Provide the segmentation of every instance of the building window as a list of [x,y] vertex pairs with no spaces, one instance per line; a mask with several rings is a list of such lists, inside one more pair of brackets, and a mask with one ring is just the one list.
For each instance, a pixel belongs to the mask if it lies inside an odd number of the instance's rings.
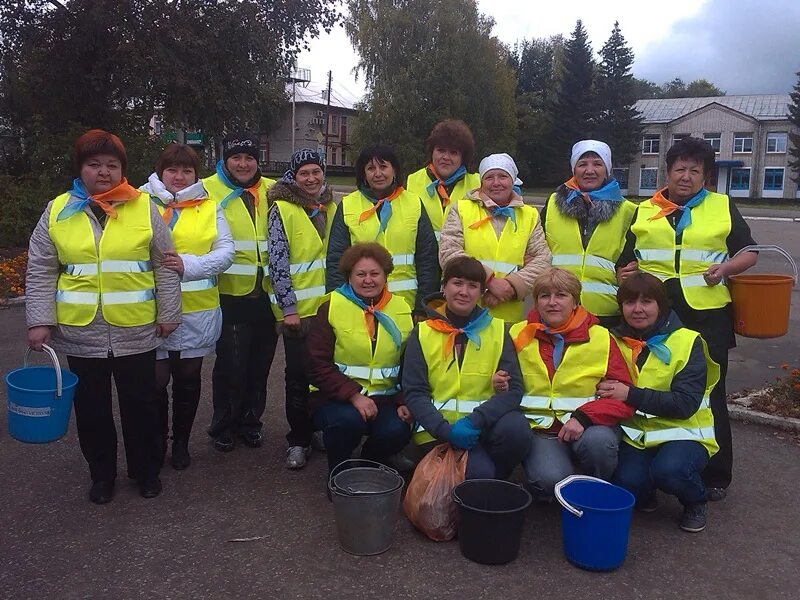
[[660,150],[660,135],[646,135],[643,137],[642,148],[642,154],[651,155],[651,154],[658,155]]
[[734,136],[733,153],[751,153],[753,145],[753,135],[750,133],[735,133]]
[[750,187],[750,168],[733,168],[731,171],[731,180],[730,189],[733,191],[739,190],[740,191],[749,191]]
[[690,134],[684,133],[680,133],[682,134],[673,134],[672,139],[672,144],[670,145],[673,145],[677,142],[685,138],[690,137]]
[[786,153],[787,147],[787,133],[782,132],[767,133],[766,146],[766,153]]
[[784,168],[765,168],[764,175],[764,191],[782,191],[784,183]]
[[640,172],[640,189],[653,190],[657,189],[657,182],[658,168],[642,168]]
[[337,115],[331,115],[331,125],[330,134],[333,135],[338,135],[339,133],[339,116]]
[[617,180],[621,189],[628,189],[629,181],[629,168],[613,168],[612,171],[612,177]]
[[260,165],[265,165],[268,161],[268,150],[266,147],[262,146],[263,147],[260,147],[258,152],[259,154],[259,161]]
[[337,165],[338,163],[338,146],[333,146],[331,152],[331,165]]
[[704,133],[703,137],[712,147],[717,155],[720,153],[721,143],[721,133]]

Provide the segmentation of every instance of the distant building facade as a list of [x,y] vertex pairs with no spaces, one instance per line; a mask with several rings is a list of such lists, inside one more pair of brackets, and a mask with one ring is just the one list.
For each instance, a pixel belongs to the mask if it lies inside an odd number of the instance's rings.
[[666,181],[665,155],[671,144],[683,137],[692,136],[706,139],[717,152],[716,164],[707,187],[734,197],[793,200],[800,198],[800,192],[793,178],[797,175],[789,166],[789,132],[794,131],[788,119],[788,104],[792,101],[788,94],[773,95],[723,96],[719,97],[639,100],[634,107],[643,115],[644,129],[640,149],[633,162],[626,168],[614,169],[614,174],[628,195],[648,197],[664,186]]

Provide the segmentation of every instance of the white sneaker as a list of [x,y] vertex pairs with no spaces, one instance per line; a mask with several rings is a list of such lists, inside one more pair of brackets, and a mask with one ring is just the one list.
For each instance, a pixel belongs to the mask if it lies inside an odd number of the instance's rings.
[[307,462],[307,459],[311,452],[311,447],[295,446],[290,446],[287,451],[287,455],[285,464],[287,469],[296,470],[304,468]]

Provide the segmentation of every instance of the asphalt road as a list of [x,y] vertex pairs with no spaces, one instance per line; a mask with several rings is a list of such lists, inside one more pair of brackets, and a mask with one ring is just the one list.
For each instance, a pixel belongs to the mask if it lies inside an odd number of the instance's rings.
[[[399,517],[394,546],[378,557],[353,557],[340,550],[336,539],[333,511],[324,494],[325,460],[315,454],[306,470],[291,473],[283,468],[285,426],[281,380],[284,357],[279,352],[270,378],[265,447],[254,450],[239,447],[229,455],[214,451],[203,430],[210,418],[210,359],[204,367],[204,392],[191,445],[193,464],[186,472],[163,469],[164,493],[153,501],[140,498],[134,485],[119,479],[114,502],[100,507],[88,503],[88,473],[79,450],[73,423],[64,439],[48,445],[25,445],[7,436],[5,409],[0,419],[0,598],[32,598],[399,598],[585,598],[797,598],[800,585],[800,515],[796,507],[800,473],[800,443],[793,436],[752,425],[734,424],[736,461],[734,481],[728,500],[711,505],[708,530],[699,534],[683,534],[676,525],[681,509],[675,500],[664,497],[657,513],[634,515],[627,561],[617,573],[586,573],[566,563],[561,550],[559,515],[555,506],[529,508],[519,559],[507,566],[487,567],[469,562],[460,555],[457,543],[431,543]],[[798,292],[789,336],[775,340],[742,340],[733,355],[729,389],[752,387],[772,378],[782,362],[797,362]],[[0,309],[0,373],[21,366],[24,349],[24,308]],[[766,221],[751,221],[756,239],[781,244],[800,261],[800,224]],[[787,268],[763,254],[761,267],[784,273]],[[239,543],[228,540],[249,537],[260,539]]]

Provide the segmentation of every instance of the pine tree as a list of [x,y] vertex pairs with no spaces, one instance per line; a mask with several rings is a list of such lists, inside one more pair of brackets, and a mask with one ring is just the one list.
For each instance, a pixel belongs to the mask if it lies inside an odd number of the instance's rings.
[[597,97],[596,101],[598,121],[595,131],[597,137],[609,144],[612,150],[615,164],[627,165],[638,150],[642,132],[642,117],[635,108],[637,85],[631,73],[634,56],[620,30],[619,23],[615,22],[611,35],[599,52],[601,59],[597,84]]
[[789,167],[794,173],[792,177],[794,181],[800,184],[800,70],[796,74],[798,77],[798,81],[795,85],[790,95],[792,102],[788,105],[789,113],[789,120],[793,130],[789,132],[789,137],[791,144],[789,151],[791,158],[789,162]]

